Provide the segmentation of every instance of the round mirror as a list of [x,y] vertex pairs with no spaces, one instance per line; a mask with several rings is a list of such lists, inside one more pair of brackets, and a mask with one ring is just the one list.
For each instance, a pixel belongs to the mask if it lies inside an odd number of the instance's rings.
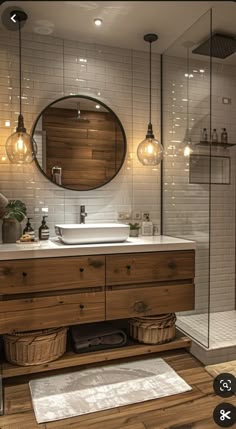
[[49,105],[41,112],[36,121],[32,131],[32,135],[37,144],[38,148],[36,159],[36,163],[45,176],[58,185],[68,189],[77,190],[91,190],[102,186],[112,180],[117,174],[123,165],[126,153],[126,137],[122,124],[116,115],[110,108],[100,101],[91,97],[78,95],[60,98]]

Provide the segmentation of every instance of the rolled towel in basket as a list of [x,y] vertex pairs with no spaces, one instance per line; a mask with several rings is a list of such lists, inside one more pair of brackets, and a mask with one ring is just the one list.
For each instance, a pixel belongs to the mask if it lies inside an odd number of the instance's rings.
[[90,352],[100,350],[124,346],[127,341],[127,337],[126,333],[122,330],[117,329],[113,328],[112,324],[104,322],[99,323],[89,324],[73,326],[71,330],[72,332],[72,339],[74,347],[76,353],[82,353],[90,351]]

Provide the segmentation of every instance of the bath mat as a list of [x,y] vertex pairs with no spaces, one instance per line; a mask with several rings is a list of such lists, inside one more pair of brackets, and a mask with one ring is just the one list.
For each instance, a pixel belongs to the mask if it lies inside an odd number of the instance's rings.
[[33,380],[29,382],[35,416],[38,423],[43,423],[63,419],[130,404],[172,395],[188,391],[192,389],[162,358],[156,358],[99,367]]
[[236,360],[232,360],[234,361],[230,361],[222,363],[206,366],[205,369],[208,373],[214,377],[221,373],[230,373],[234,375],[236,378]]

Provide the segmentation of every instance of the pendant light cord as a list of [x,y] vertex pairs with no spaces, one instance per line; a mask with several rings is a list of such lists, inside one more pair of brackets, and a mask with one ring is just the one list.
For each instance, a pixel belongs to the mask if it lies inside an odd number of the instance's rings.
[[21,60],[22,62],[21,57],[21,24],[20,20],[18,20],[19,26],[19,75],[20,91],[19,93],[20,97],[20,114],[21,116],[22,107],[21,92],[22,94],[21,81]]
[[149,123],[151,124],[151,113],[152,108],[151,104],[151,98],[152,82],[152,63],[151,46],[152,42],[150,40],[149,58],[149,83],[150,81],[149,90]]

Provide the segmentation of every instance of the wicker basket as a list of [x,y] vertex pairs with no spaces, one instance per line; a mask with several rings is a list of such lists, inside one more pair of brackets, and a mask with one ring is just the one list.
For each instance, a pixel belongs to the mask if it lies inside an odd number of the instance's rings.
[[42,364],[55,360],[64,354],[66,348],[67,328],[46,329],[44,330],[3,335],[5,355],[6,359],[11,363],[21,366],[26,366]]
[[133,318],[129,320],[129,335],[136,340],[142,343],[149,344],[159,344],[171,341],[175,336],[175,327],[176,317],[175,313],[167,313],[169,314],[164,314],[146,317]]

